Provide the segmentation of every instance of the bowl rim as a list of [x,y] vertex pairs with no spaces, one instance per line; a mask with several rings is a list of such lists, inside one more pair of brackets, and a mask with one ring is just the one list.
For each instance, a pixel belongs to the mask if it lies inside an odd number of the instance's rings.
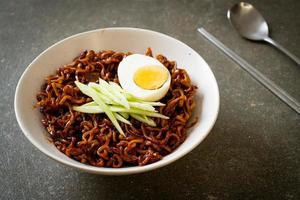
[[[193,49],[191,47],[177,39],[166,34],[151,30],[139,28],[127,27],[108,27],[106,28],[96,29],[75,34],[65,38],[55,43],[46,49],[35,58],[26,68],[19,79],[18,83],[15,90],[14,105],[14,109],[17,121],[23,133],[30,142],[38,149],[50,158],[70,167],[88,172],[90,173],[106,175],[124,175],[141,173],[149,171],[160,168],[169,164],[181,158],[190,152],[202,142],[210,132],[214,125],[217,119],[219,113],[220,105],[220,100],[219,89],[218,84],[214,75],[211,69],[204,59]],[[163,159],[153,163],[143,166],[138,166],[118,168],[113,168],[97,167],[89,165],[85,165],[81,163],[72,163],[65,159],[58,157],[54,155],[49,151],[42,147],[27,131],[25,127],[26,125],[22,123],[19,110],[19,105],[20,100],[18,95],[20,86],[24,77],[29,70],[39,58],[43,56],[48,50],[70,39],[82,36],[83,35],[95,32],[100,32],[106,30],[113,31],[126,30],[144,32],[148,32],[154,34],[173,40],[178,43],[187,47],[191,51],[200,57],[205,63],[208,67],[208,70],[212,75],[213,80],[215,84],[216,94],[217,97],[216,102],[217,109],[209,126],[203,133],[200,139],[195,143],[187,148],[183,150],[179,154],[172,158],[164,161]]]

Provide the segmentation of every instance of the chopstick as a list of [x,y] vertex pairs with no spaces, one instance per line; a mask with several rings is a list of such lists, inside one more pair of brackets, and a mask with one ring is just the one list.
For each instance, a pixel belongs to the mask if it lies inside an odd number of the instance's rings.
[[269,79],[259,71],[256,69],[245,60],[231,50],[227,47],[221,42],[212,35],[206,31],[203,27],[197,29],[206,39],[212,43],[217,47],[225,54],[232,59],[238,64],[247,72],[259,82],[268,89],[275,95],[294,110],[299,114],[300,114],[300,103],[272,81]]

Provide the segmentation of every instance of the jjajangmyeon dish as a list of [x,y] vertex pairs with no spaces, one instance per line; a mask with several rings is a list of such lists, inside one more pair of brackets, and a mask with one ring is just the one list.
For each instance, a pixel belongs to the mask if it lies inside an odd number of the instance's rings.
[[40,91],[37,95],[37,106],[42,114],[42,122],[58,150],[70,157],[80,162],[95,166],[119,168],[129,166],[140,166],[156,162],[172,152],[185,140],[188,128],[195,124],[189,120],[195,107],[194,95],[197,87],[192,84],[186,71],[177,67],[175,61],[169,61],[164,55],[158,55],[154,58],[149,47],[145,55],[117,52],[109,50],[97,52],[91,50],[83,52],[69,64],[59,67],[56,73],[47,77]]

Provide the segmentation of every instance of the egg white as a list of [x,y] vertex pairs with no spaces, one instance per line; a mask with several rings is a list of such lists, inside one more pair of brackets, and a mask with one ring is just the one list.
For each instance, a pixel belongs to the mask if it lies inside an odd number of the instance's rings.
[[168,74],[168,78],[166,81],[160,88],[151,90],[144,89],[138,86],[134,81],[134,75],[137,70],[142,67],[149,66],[160,66],[165,69],[165,66],[156,59],[151,57],[139,54],[132,54],[123,59],[120,63],[118,67],[118,75],[119,81],[123,89],[129,92],[135,96],[145,101],[157,101],[164,97],[168,91],[170,86],[171,81],[171,77],[169,71]]

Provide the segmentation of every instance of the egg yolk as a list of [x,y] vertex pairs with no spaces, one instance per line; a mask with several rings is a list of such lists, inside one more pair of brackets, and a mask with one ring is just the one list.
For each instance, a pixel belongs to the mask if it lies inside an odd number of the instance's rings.
[[134,77],[134,82],[140,87],[144,89],[152,90],[160,88],[167,80],[169,75],[168,71],[166,68],[159,66],[145,66],[140,68],[135,72]]

